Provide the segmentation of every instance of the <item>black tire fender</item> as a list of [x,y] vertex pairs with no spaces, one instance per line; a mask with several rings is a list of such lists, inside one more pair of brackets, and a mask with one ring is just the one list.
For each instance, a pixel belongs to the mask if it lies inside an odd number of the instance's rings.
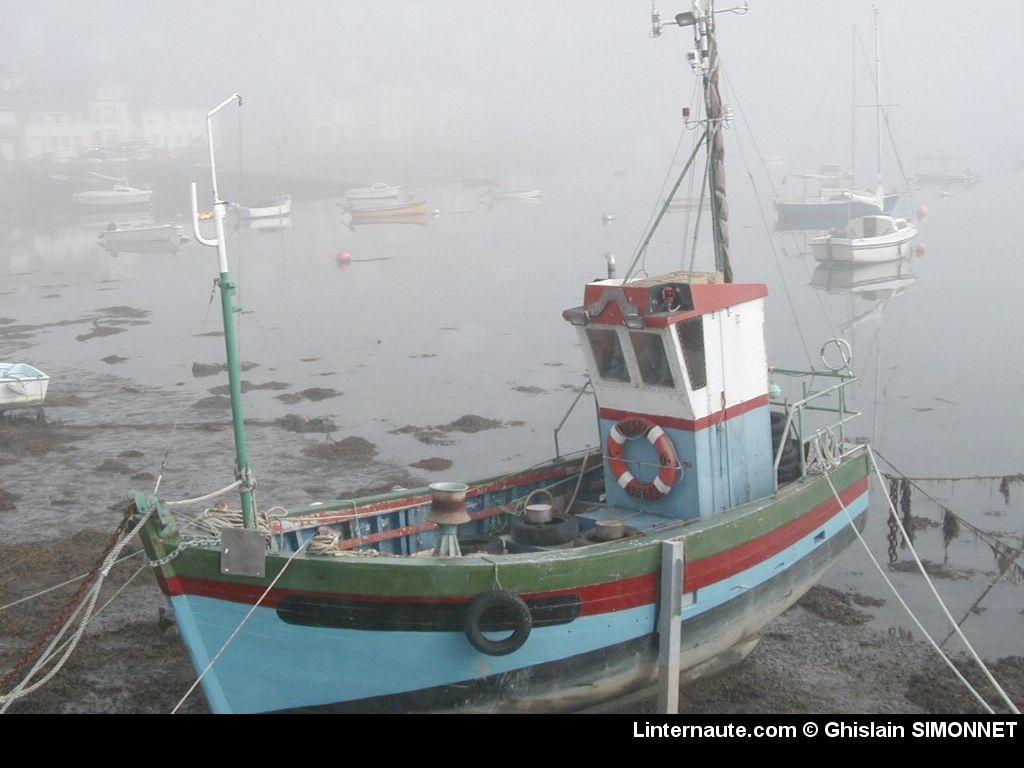
[[[495,590],[479,594],[469,605],[464,616],[463,627],[468,641],[476,650],[487,655],[496,656],[508,655],[519,649],[529,637],[532,627],[532,616],[529,608],[523,599],[516,594],[503,590]],[[500,609],[502,613],[512,619],[513,631],[511,635],[501,640],[492,640],[483,635],[481,625],[484,615],[493,609]]]

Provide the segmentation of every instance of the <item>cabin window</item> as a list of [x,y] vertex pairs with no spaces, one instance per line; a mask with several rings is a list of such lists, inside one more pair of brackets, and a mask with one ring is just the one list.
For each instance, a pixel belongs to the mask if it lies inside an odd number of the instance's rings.
[[616,331],[604,329],[588,329],[587,333],[600,378],[607,380],[627,382],[630,380],[621,344]]
[[698,317],[678,323],[676,328],[692,390],[698,390],[704,388],[707,384],[703,326],[703,317]]
[[631,332],[630,336],[643,382],[648,385],[663,387],[674,387],[674,382],[663,343],[661,333],[639,332]]

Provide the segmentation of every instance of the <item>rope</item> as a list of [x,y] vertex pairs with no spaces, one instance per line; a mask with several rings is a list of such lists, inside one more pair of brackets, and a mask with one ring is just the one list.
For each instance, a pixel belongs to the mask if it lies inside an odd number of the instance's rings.
[[202,680],[223,654],[259,606],[283,575],[297,555],[299,555],[312,539],[310,539],[295,550],[288,558],[278,573],[246,614],[240,623],[230,635],[218,651],[206,666],[197,678],[170,712],[175,715]]
[[[180,422],[185,412],[185,405],[178,409],[170,434],[167,439],[163,457],[157,475],[152,495],[157,495],[170,453],[173,439]],[[211,307],[216,293],[216,283],[214,283],[202,319],[193,354],[193,362],[197,359],[204,336],[203,336]]]
[[994,714],[994,710],[967,680],[930,635],[908,605],[873,554],[838,493],[827,471],[824,476],[828,483],[836,500],[845,514],[853,531],[864,548],[868,556],[891,591],[917,627],[930,644],[961,683],[966,687],[987,713]]
[[[946,606],[920,560],[909,535],[891,499],[886,495],[891,514],[896,518],[898,526],[907,546],[921,573],[946,617],[953,626],[957,634],[980,669],[993,687],[1008,706],[1013,714],[1020,714],[1019,710],[996,680],[964,634],[962,630]],[[884,479],[875,459],[871,446],[866,447],[880,487],[884,489]]]
[[[0,612],[36,598],[40,597],[53,591],[81,580],[90,575],[93,571],[90,571],[44,589],[6,604],[0,607]],[[115,565],[143,553],[144,550],[140,549],[115,561]]]
[[[5,713],[14,702],[29,695],[43,686],[59,672],[78,645],[92,617],[103,583],[124,548],[152,515],[154,510],[150,509],[129,532],[115,542],[108,550],[97,570],[95,581],[87,581],[88,588],[84,593],[84,599],[79,599],[80,589],[69,605],[77,605],[53,637],[46,649],[39,657],[27,675],[8,694],[0,696],[0,714]],[[30,682],[37,672],[57,654],[55,647],[80,614],[84,605],[85,610],[76,630],[68,642],[63,645],[63,653],[53,668],[35,683]],[[25,662],[43,641],[41,640],[0,680],[0,684],[5,683]],[[121,536],[132,512],[129,505],[116,534]]]
[[175,501],[169,501],[165,502],[168,507],[176,507],[187,506],[204,503],[234,490],[242,486],[244,482],[238,480],[223,488],[202,496]]

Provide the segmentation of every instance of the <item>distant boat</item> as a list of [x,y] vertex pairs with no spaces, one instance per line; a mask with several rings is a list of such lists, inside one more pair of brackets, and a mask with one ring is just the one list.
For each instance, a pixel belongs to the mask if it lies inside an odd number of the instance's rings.
[[402,190],[402,186],[378,182],[368,187],[351,188],[344,191],[345,196],[351,200],[380,199],[397,198]]
[[100,190],[88,190],[74,194],[74,201],[79,204],[95,207],[113,207],[150,204],[153,194],[152,190],[146,190],[124,185],[115,185],[112,189]]
[[49,376],[30,365],[23,363],[0,363],[0,412],[11,409],[43,404],[48,388]]
[[491,191],[485,192],[481,197],[488,198],[492,200],[508,200],[513,201],[528,200],[532,201],[541,199],[541,189],[527,189],[525,190],[517,190],[501,192]]
[[962,171],[924,171],[914,174],[909,178],[912,182],[923,185],[955,183],[970,186],[980,181],[980,175],[971,169],[967,168]]
[[890,213],[901,195],[896,192],[880,188],[875,191],[834,188],[823,188],[818,195],[796,199],[779,199],[774,202],[779,218],[779,229],[795,229],[840,226],[850,219],[862,216]]
[[828,233],[810,240],[813,257],[819,262],[874,263],[893,261],[911,255],[910,242],[917,234],[917,226],[905,219],[882,215],[871,215],[850,220],[845,230]]
[[429,204],[423,201],[405,201],[407,202],[384,203],[365,203],[348,206],[338,203],[353,216],[380,218],[398,217],[417,215],[424,215],[432,212]]
[[290,215],[291,211],[291,196],[285,193],[270,200],[262,201],[253,206],[234,205],[234,209],[240,217],[247,219],[278,218]]
[[424,227],[428,225],[431,219],[430,215],[426,213],[399,215],[382,216],[366,215],[357,213],[353,213],[348,223],[350,228],[354,228],[358,226],[375,225],[412,225]]
[[236,230],[246,230],[257,231],[265,233],[278,233],[290,230],[292,226],[290,214],[282,217],[246,218],[238,218],[236,225]]
[[160,225],[152,224],[139,224],[122,227],[111,224],[108,229],[99,235],[105,245],[126,243],[152,242],[179,245],[187,243],[189,238],[181,234],[182,225],[173,223]]

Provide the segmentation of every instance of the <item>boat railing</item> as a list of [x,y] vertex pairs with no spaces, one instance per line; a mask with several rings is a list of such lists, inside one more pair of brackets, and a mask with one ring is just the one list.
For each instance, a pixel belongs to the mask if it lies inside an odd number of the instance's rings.
[[[774,474],[776,479],[789,432],[795,429],[799,448],[800,478],[806,477],[809,469],[828,469],[838,464],[852,449],[847,449],[845,425],[862,414],[849,407],[847,390],[858,379],[853,373],[839,371],[803,370],[772,368],[769,372],[771,376],[782,376],[800,380],[801,397],[793,402],[785,396],[770,398],[770,405],[784,407],[786,415],[785,425],[774,458]],[[821,417],[816,425],[811,423],[811,415]]]
[[588,378],[587,382],[580,389],[559,423],[554,429],[553,433],[556,459],[561,457],[559,441],[559,434],[579,402],[588,391],[593,392],[592,381]]

